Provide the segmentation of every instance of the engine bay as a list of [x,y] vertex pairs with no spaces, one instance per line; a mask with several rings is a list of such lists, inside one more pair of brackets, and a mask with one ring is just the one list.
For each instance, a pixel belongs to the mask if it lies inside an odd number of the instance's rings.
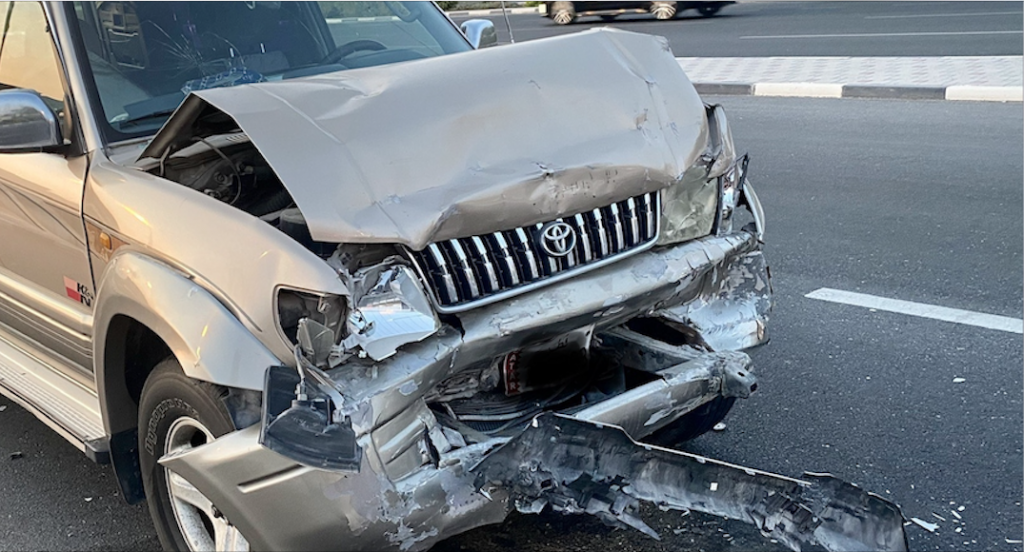
[[294,200],[272,168],[245,133],[238,131],[231,133],[214,135],[207,138],[196,137],[193,143],[178,150],[144,169],[153,174],[190,188],[259,218],[278,229],[318,255],[327,258],[335,251],[335,244],[324,244],[313,240],[303,217]]

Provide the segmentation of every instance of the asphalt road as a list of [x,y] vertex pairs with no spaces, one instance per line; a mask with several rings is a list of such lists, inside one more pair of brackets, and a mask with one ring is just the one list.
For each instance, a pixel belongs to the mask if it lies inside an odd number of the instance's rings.
[[[1023,6],[1018,2],[749,2],[727,6],[715,17],[703,18],[694,11],[683,12],[676,20],[658,21],[647,15],[624,15],[609,24],[627,30],[665,36],[677,56],[724,57],[805,56],[947,56],[1022,55]],[[586,17],[569,26],[559,26],[538,14],[510,15],[513,32],[517,41],[531,40],[609,25],[596,17]],[[499,30],[499,41],[508,42],[505,21],[499,16],[489,16]],[[458,17],[455,22],[465,21],[466,17]]]
[[[1022,528],[1022,341],[1020,335],[811,300],[803,296],[820,286],[1022,318],[1022,196],[1024,133],[1021,104],[723,97],[707,97],[726,106],[738,144],[752,155],[751,174],[768,214],[767,241],[776,294],[771,344],[753,353],[761,384],[757,395],[735,407],[724,432],[705,435],[685,447],[692,452],[797,477],[803,470],[832,472],[900,503],[906,515],[940,525],[934,534],[912,525],[907,528],[913,550],[1020,550]],[[147,550],[158,548],[145,507],[123,504],[109,467],[95,465],[11,401],[0,400],[0,494],[0,550]],[[478,530],[442,543],[437,550],[592,550],[600,547],[631,551],[778,549],[741,523],[648,510],[646,520],[665,537],[660,543],[634,532],[614,531],[584,517],[516,516],[501,526]],[[952,510],[963,518],[957,525]]]

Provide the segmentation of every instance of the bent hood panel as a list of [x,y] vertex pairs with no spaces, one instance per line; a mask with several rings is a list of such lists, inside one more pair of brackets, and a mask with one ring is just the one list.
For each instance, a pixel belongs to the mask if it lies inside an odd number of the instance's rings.
[[707,123],[700,98],[661,37],[603,29],[536,41],[391,65],[298,79],[194,92],[160,132],[142,156],[157,157],[170,145],[197,133],[193,126],[206,103],[232,117],[272,166],[302,211],[314,239],[325,242],[402,243],[419,251],[431,242],[510,229],[592,209],[673,184],[698,159],[707,144]]

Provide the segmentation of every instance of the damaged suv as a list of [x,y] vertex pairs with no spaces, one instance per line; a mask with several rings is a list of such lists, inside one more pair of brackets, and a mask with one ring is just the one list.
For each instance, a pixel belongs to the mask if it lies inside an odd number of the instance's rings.
[[482,50],[496,36],[489,22],[466,22],[462,33],[434,4],[417,2],[0,2],[6,21],[0,55],[0,389],[97,461],[111,463],[127,501],[147,500],[160,541],[168,549],[424,549],[453,534],[500,521],[511,511],[585,513],[656,536],[635,513],[639,501],[742,519],[794,549],[813,543],[832,549],[899,550],[907,547],[897,506],[824,474],[791,479],[663,448],[705,432],[757,387],[745,349],[765,343],[772,290],[762,248],[764,217],[721,107],[704,105],[661,38],[606,29]]

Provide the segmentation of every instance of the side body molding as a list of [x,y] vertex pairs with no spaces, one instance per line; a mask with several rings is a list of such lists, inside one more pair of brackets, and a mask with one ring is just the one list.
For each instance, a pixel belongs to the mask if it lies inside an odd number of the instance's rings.
[[174,268],[134,251],[125,251],[111,260],[99,284],[95,320],[94,360],[100,401],[103,406],[104,425],[110,435],[130,428],[121,426],[113,420],[134,420],[134,416],[117,415],[111,411],[135,406],[124,385],[109,385],[106,360],[112,351],[107,351],[107,334],[113,320],[120,315],[129,317],[145,325],[164,341],[189,377],[225,386],[262,391],[264,369],[280,362],[230,311],[209,292]]

